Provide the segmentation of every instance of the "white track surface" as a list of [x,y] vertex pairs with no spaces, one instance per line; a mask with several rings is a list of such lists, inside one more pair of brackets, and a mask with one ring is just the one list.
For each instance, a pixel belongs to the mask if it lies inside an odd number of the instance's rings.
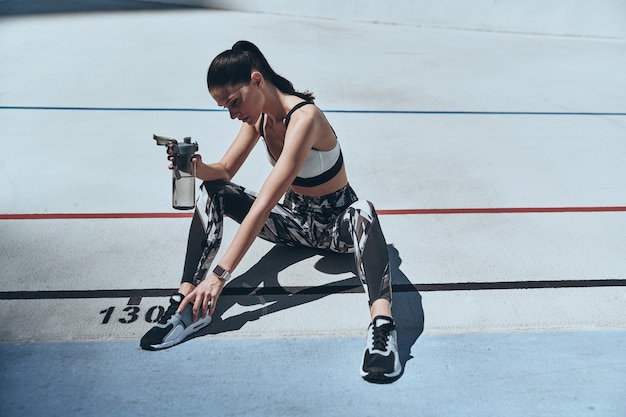
[[[0,202],[0,354],[0,415],[227,415],[563,415],[623,416],[626,412],[626,98],[626,40],[508,34],[208,10],[161,10],[72,14],[23,15],[0,18],[0,136],[2,143]],[[279,248],[257,240],[234,276],[234,294],[220,298],[222,318],[203,336],[163,353],[139,351],[138,340],[150,326],[145,315],[167,305],[167,292],[178,286],[189,218],[164,218],[157,213],[172,213],[164,149],[153,144],[152,133],[197,140],[205,160],[220,157],[239,128],[211,99],[205,88],[205,72],[211,58],[241,38],[256,42],[277,71],[291,79],[297,88],[313,90],[339,136],[354,189],[377,206],[392,258],[396,291],[394,310],[402,338],[404,377],[383,388],[360,381],[357,370],[368,319],[366,300],[347,258]],[[260,146],[233,181],[257,190],[270,167]],[[251,295],[236,294],[238,287],[271,287]],[[279,295],[281,285],[288,291],[318,287],[309,294]],[[209,395],[192,381],[192,374],[209,383]],[[228,221],[224,242],[229,242],[236,224]],[[345,285],[339,293],[326,285]],[[189,397],[178,387],[189,384]],[[122,382],[132,373],[132,387]],[[532,288],[540,280],[549,288]],[[157,218],[135,218],[154,212]],[[34,399],[20,395],[30,389]]]

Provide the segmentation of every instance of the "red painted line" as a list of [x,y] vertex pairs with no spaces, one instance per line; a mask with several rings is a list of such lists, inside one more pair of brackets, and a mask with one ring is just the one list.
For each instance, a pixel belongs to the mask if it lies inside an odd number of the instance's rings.
[[[504,214],[527,213],[577,213],[600,212],[626,212],[626,206],[601,206],[597,207],[529,207],[507,208],[462,208],[418,209],[387,209],[377,210],[378,215],[438,215],[461,214]],[[92,219],[148,219],[171,218],[190,218],[194,215],[192,211],[184,212],[164,212],[142,213],[43,213],[21,214],[0,214],[0,220],[69,220]]]
[[526,213],[573,213],[596,212],[626,212],[626,206],[601,206],[599,207],[529,207],[507,208],[452,208],[430,209],[400,209],[376,210],[379,215],[417,215],[440,214],[503,214]]
[[0,214],[0,220],[64,220],[87,219],[139,219],[162,218],[190,218],[193,216],[193,212],[166,212],[162,213],[51,213],[29,214]]

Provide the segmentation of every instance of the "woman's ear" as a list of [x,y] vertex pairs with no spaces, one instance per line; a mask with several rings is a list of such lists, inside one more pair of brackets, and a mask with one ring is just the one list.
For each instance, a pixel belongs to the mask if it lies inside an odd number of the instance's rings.
[[253,71],[251,75],[251,81],[252,85],[259,88],[263,86],[264,82],[264,78],[262,74],[258,71]]

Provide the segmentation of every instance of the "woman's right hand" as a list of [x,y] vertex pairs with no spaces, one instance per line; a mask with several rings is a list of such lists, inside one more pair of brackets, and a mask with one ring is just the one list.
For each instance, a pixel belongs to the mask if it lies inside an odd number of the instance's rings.
[[167,158],[170,162],[168,169],[172,170],[174,167],[175,152],[174,148],[175,144],[171,142],[167,144],[166,148],[166,152],[168,156]]
[[196,165],[197,166],[202,164],[202,158],[200,154],[194,154],[192,158],[192,163],[193,161]]
[[[172,170],[174,169],[175,153],[174,147],[174,143],[169,143],[166,148],[166,152],[168,156],[167,158],[170,162],[169,166],[168,164],[168,169]],[[196,164],[196,171],[198,168],[202,163],[202,158],[200,154],[194,154],[192,157],[192,162]]]

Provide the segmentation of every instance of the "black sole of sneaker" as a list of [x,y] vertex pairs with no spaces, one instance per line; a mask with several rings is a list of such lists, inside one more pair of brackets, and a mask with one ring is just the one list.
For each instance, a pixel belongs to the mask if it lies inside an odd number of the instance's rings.
[[143,350],[150,351],[158,351],[168,349],[182,343],[187,340],[182,340],[178,342],[177,343],[166,346],[159,345],[153,346],[149,345],[147,346],[140,345],[140,346]]
[[145,345],[140,345],[140,346],[143,350],[150,351],[157,351],[167,349],[173,347],[186,341],[187,340],[183,340],[176,342],[176,343],[165,346],[161,345],[149,345],[143,346]]
[[398,379],[400,378],[401,374],[397,375],[398,376],[390,377],[387,376],[383,373],[371,372],[370,373],[364,376],[362,376],[365,381],[372,383],[382,384],[386,384],[394,382]]

